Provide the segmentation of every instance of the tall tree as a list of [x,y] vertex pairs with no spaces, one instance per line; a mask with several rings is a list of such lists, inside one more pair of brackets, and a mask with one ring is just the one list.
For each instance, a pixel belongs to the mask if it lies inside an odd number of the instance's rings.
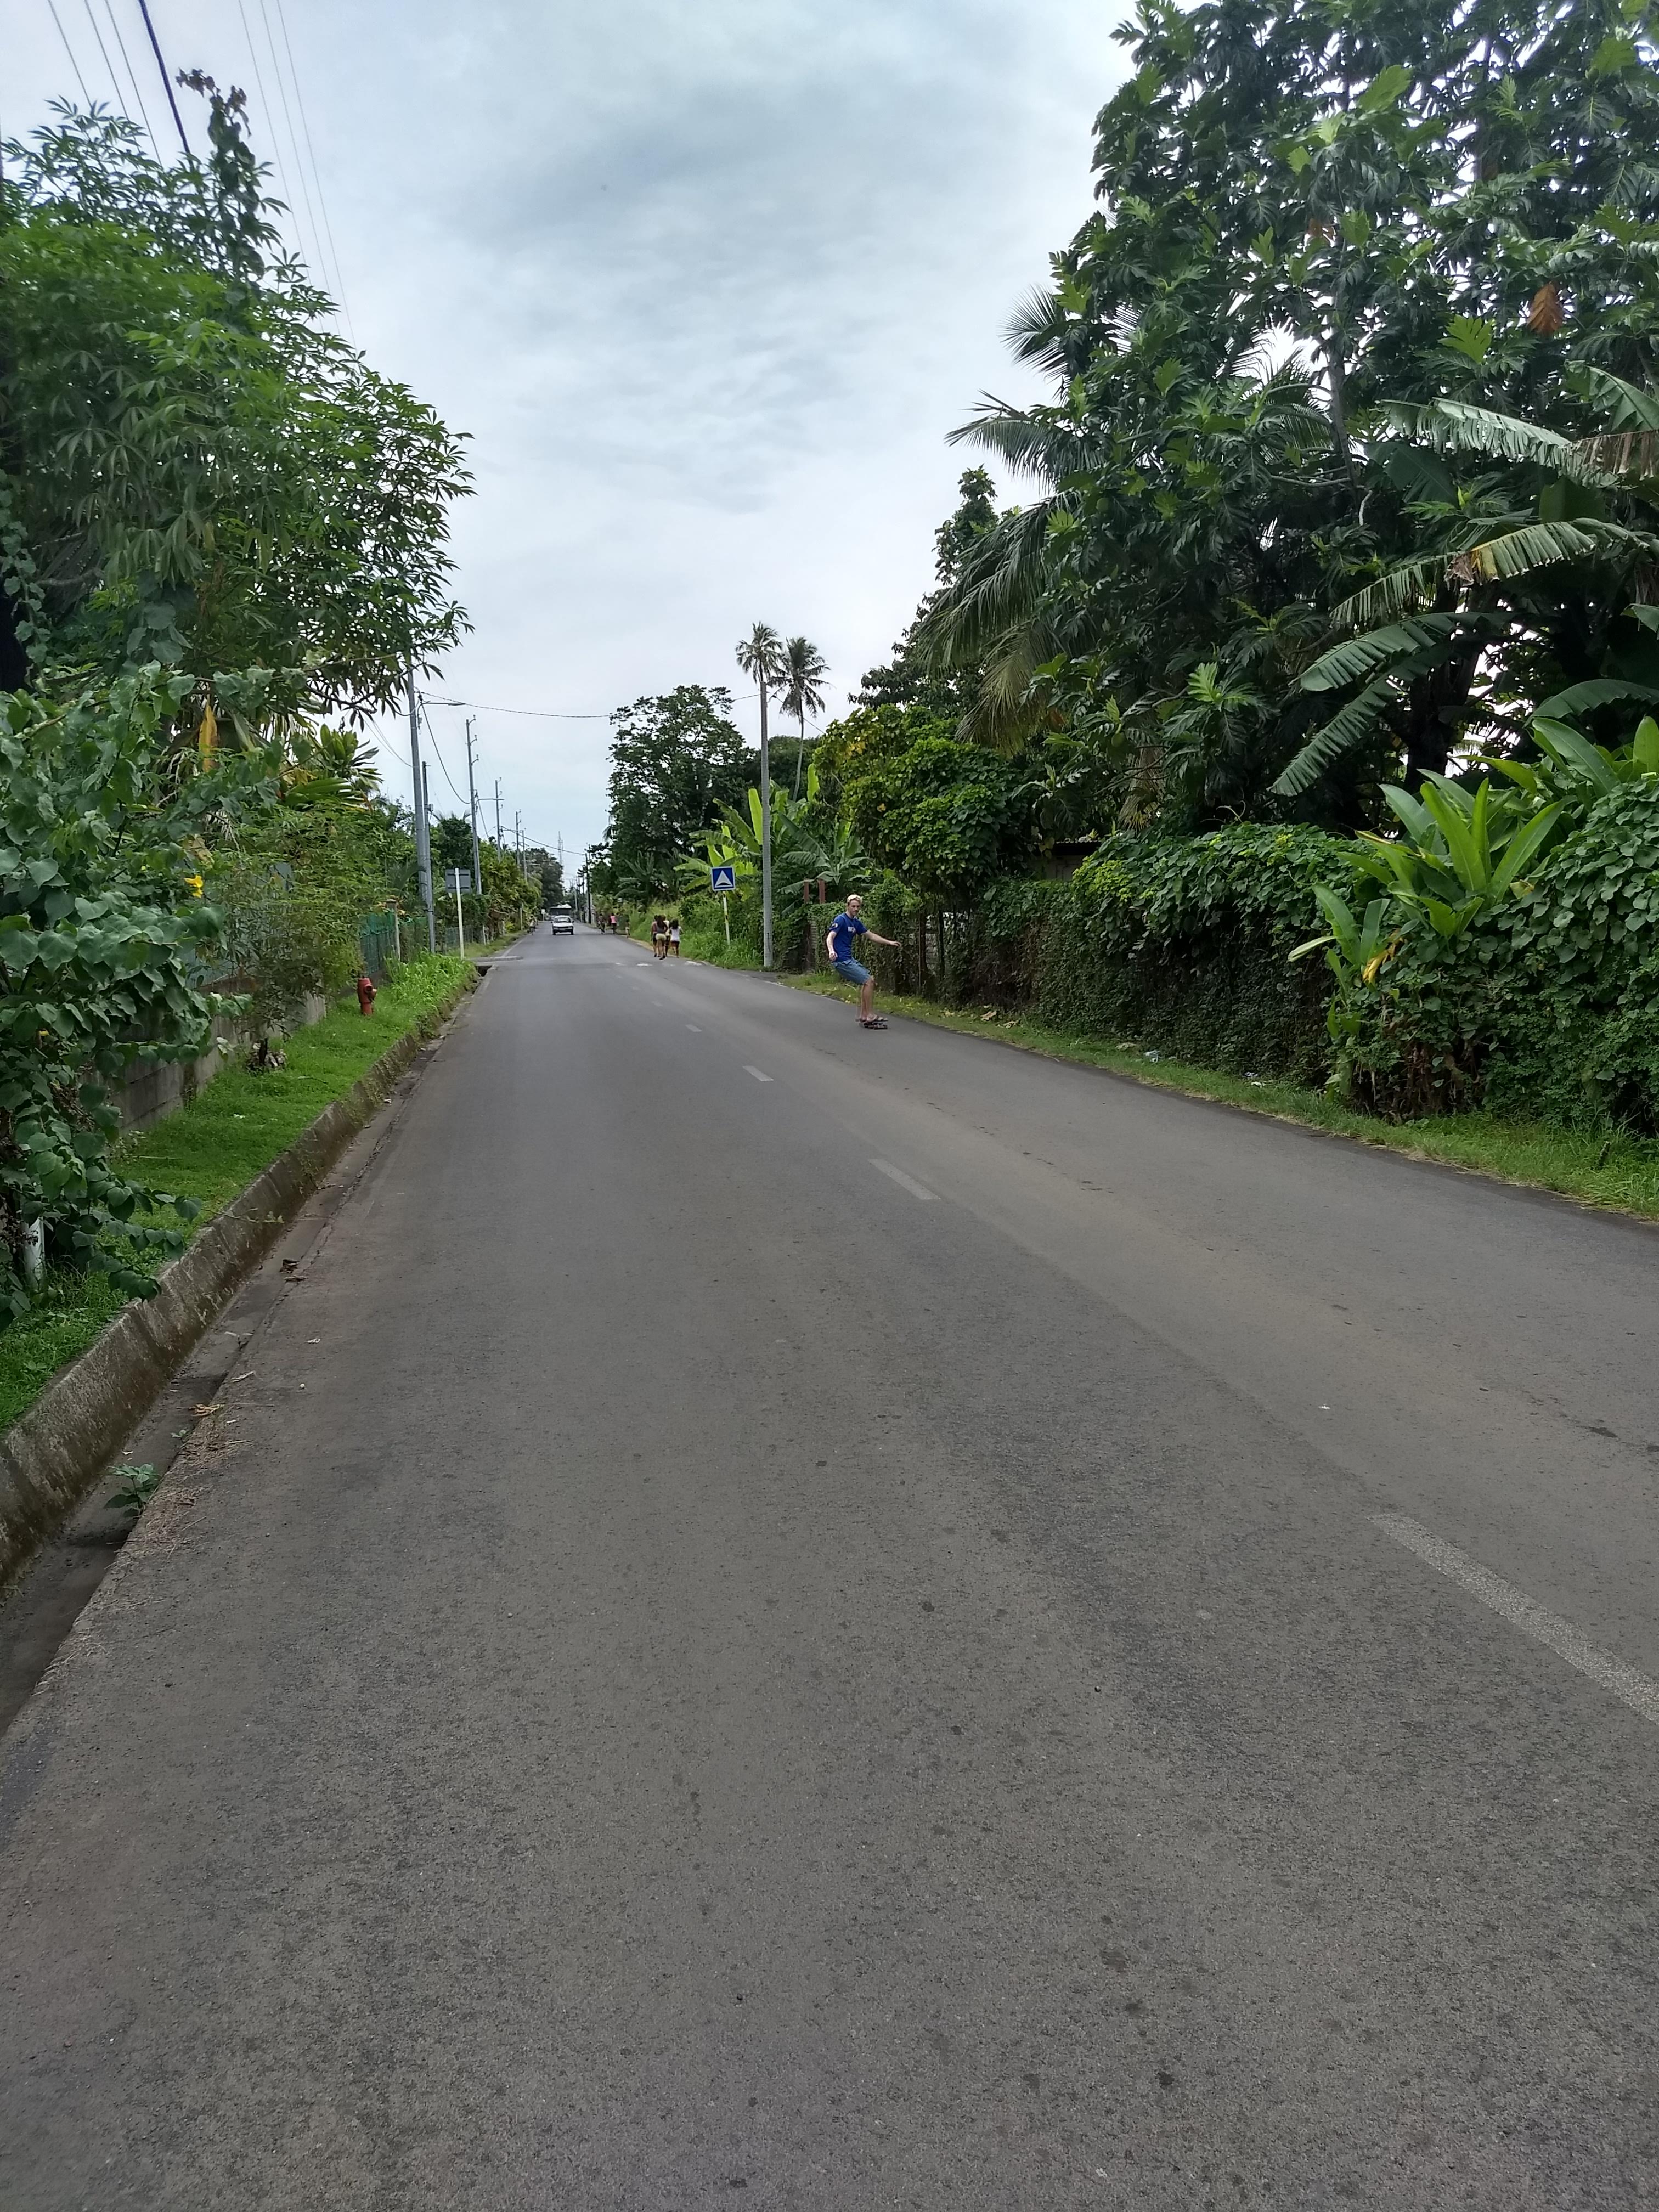
[[[1620,426],[1605,377],[1620,379],[1639,422],[1659,340],[1659,170],[1644,152],[1659,136],[1659,88],[1649,11],[1611,0],[1407,0],[1382,10],[1355,0],[1219,0],[1192,9],[1146,0],[1126,36],[1136,73],[1100,115],[1096,161],[1103,205],[1054,262],[1054,283],[1016,317],[1015,350],[1054,377],[1054,398],[1033,409],[989,404],[963,434],[1038,479],[1042,496],[981,538],[925,623],[927,656],[942,671],[982,665],[975,713],[982,734],[1018,744],[1053,706],[1075,725],[1108,714],[1153,805],[1195,820],[1269,802],[1351,819],[1384,774],[1440,769],[1466,737],[1504,738],[1516,702],[1644,665],[1643,518],[1628,484],[1546,462],[1539,444],[1450,434],[1445,408],[1486,410],[1568,441]],[[1394,610],[1426,619],[1333,701],[1326,657],[1376,585],[1420,559],[1426,593],[1397,586]]]
[[125,119],[67,110],[29,146],[6,145],[0,214],[0,685],[53,662],[114,673],[157,659],[197,678],[185,711],[200,720],[217,671],[258,665],[283,673],[264,695],[268,708],[364,714],[398,704],[410,665],[429,671],[466,626],[449,590],[448,507],[468,486],[459,441],[405,387],[377,374],[327,326],[330,304],[295,266],[279,260],[258,172],[241,133],[240,98],[199,80],[210,101],[211,161],[160,164]]
[[828,664],[818,649],[802,635],[787,640],[783,651],[781,702],[786,711],[797,716],[799,733],[793,797],[799,799],[807,714],[821,712],[825,700],[822,684],[829,673]]
[[613,714],[607,855],[619,881],[663,891],[672,883],[674,862],[697,836],[720,821],[722,808],[740,803],[747,785],[749,754],[740,732],[730,719],[732,696],[726,688],[683,684],[670,694],[642,697]]
[[784,679],[784,652],[779,635],[769,625],[757,622],[749,635],[736,647],[736,657],[741,671],[758,687],[760,735],[760,788],[763,820],[762,843],[763,890],[763,966],[769,970],[773,964],[771,817],[772,805],[769,724],[769,690],[780,688]]

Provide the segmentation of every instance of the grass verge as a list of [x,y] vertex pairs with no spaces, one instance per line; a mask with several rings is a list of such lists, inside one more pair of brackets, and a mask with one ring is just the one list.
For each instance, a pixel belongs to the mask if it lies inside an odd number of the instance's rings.
[[[374,1017],[365,1021],[352,1002],[285,1041],[286,1067],[257,1078],[238,1064],[228,1067],[189,1106],[122,1145],[120,1160],[154,1187],[196,1199],[204,1209],[193,1226],[198,1230],[279,1156],[330,1103],[346,1094],[380,1055],[410,1030],[433,1019],[468,980],[471,962],[449,956],[413,963],[380,992]],[[60,1366],[88,1347],[125,1302],[102,1276],[83,1277],[53,1269],[28,1311],[0,1334],[0,1428],[16,1419]]]
[[[1044,1056],[1109,1070],[1147,1085],[1212,1100],[1514,1184],[1553,1191],[1589,1205],[1659,1219],[1659,1143],[1616,1134],[1577,1133],[1537,1123],[1501,1121],[1480,1112],[1395,1125],[1355,1112],[1320,1091],[1147,1056],[1138,1045],[1053,1030],[1024,1017],[948,1009],[928,1000],[883,994],[884,1010],[964,1034],[992,1038]],[[818,975],[783,975],[781,981],[852,1003],[857,995],[848,987]]]

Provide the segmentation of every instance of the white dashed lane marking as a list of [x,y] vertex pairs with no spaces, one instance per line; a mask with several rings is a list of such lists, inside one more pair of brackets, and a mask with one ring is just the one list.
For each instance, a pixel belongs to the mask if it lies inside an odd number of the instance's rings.
[[684,1024],[689,1031],[698,1034],[702,1033],[700,1025],[689,1024]]
[[757,1081],[763,1083],[771,1083],[773,1079],[758,1068],[750,1064],[744,1064],[744,1071]]
[[936,1202],[938,1195],[896,1166],[880,1158],[872,1158],[871,1164],[917,1199],[925,1201]]
[[1659,1723],[1659,1682],[1592,1644],[1571,1623],[1535,1602],[1526,1594],[1407,1516],[1378,1515],[1374,1523],[1395,1541],[1454,1582],[1522,1632],[1550,1649],[1581,1673],[1617,1697],[1650,1723]]

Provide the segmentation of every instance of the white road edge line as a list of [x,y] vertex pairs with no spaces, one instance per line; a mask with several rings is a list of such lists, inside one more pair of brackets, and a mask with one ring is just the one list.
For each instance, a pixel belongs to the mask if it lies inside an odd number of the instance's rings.
[[750,1064],[744,1064],[744,1070],[760,1083],[771,1083],[773,1079],[758,1068]]
[[1455,1583],[1523,1633],[1549,1648],[1578,1671],[1608,1691],[1650,1722],[1659,1725],[1659,1682],[1591,1644],[1569,1621],[1539,1605],[1526,1594],[1407,1516],[1374,1515],[1374,1523],[1395,1541]]
[[871,1164],[921,1201],[936,1202],[939,1195],[889,1162],[879,1158],[872,1158]]

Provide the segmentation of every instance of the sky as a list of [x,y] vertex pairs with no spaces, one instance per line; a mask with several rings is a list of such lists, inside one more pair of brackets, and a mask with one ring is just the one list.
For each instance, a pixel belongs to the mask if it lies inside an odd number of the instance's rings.
[[[813,640],[830,664],[828,716],[887,652],[932,581],[933,535],[973,456],[945,442],[986,390],[1018,400],[1038,388],[1005,350],[1006,318],[1091,209],[1091,119],[1126,71],[1110,31],[1127,9],[1106,0],[150,0],[150,15],[169,69],[198,67],[248,90],[254,140],[307,259],[337,293],[354,342],[466,434],[477,492],[455,512],[456,589],[475,627],[428,691],[473,703],[482,792],[501,784],[504,826],[575,859],[604,833],[610,711],[683,683],[729,685],[752,743],[757,713],[732,652],[756,620]],[[0,0],[7,27],[0,131],[25,136],[77,82],[177,143],[137,0]],[[434,810],[464,811],[465,708],[432,705]],[[387,790],[408,796],[407,730],[380,731]],[[202,148],[201,102],[179,93],[185,129]]]

